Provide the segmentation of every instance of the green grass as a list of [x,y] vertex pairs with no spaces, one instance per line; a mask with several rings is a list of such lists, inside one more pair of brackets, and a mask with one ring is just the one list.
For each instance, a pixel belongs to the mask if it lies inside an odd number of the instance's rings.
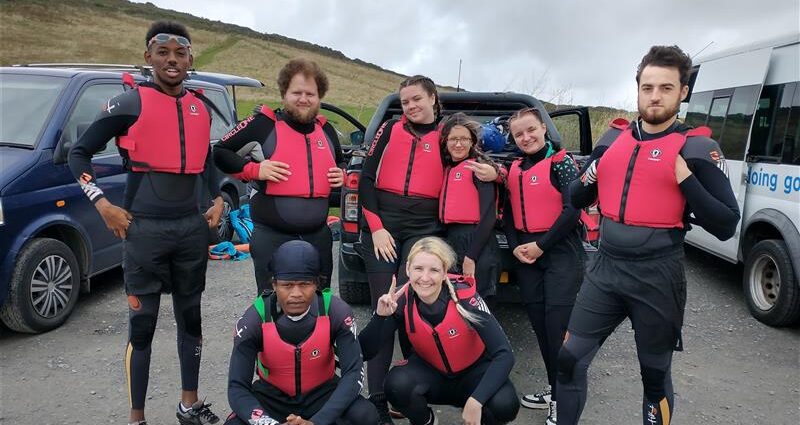
[[227,38],[221,43],[213,46],[204,50],[194,57],[194,68],[200,69],[213,62],[214,58],[217,54],[230,48],[239,41],[238,37],[233,36]]
[[[276,109],[281,107],[280,101],[263,99],[254,100],[248,99],[237,99],[237,113],[240,120],[251,114],[253,110],[257,105],[266,104],[272,109]],[[361,106],[343,105],[332,103],[336,106],[342,109],[355,118],[366,127],[369,121],[377,108],[374,106]],[[327,111],[322,111],[322,114],[326,116],[332,123],[337,128],[344,133],[348,133],[353,127],[350,123],[345,121],[336,115]]]

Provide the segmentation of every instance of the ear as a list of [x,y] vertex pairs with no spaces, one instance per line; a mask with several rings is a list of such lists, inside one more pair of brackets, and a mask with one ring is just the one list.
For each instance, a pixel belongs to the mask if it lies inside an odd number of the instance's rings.
[[680,97],[681,101],[684,101],[688,95],[689,86],[687,85],[685,85],[681,87],[681,95]]
[[151,54],[148,47],[144,52],[143,57],[145,61],[148,65],[152,65],[151,62]]
[[[193,54],[190,53],[189,56],[189,67],[192,68],[193,66]],[[190,51],[191,53],[191,50]]]

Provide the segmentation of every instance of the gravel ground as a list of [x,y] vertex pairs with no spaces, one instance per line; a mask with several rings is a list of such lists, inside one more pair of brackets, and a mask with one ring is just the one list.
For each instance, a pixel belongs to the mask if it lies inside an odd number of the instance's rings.
[[[771,329],[751,318],[744,304],[741,286],[741,269],[690,248],[687,252],[688,300],[684,333],[685,352],[676,353],[672,372],[677,394],[674,423],[733,424],[796,424],[800,411],[800,328]],[[120,271],[116,270],[93,279],[94,293],[82,297],[71,319],[61,328],[43,335],[23,335],[0,329],[0,424],[126,424],[127,396],[122,360],[127,335],[126,306]],[[233,324],[251,301],[255,291],[250,260],[242,262],[212,262],[209,267],[208,286],[203,302],[204,348],[200,390],[222,418],[229,412],[226,397],[226,379]],[[630,324],[626,322],[609,338],[590,369],[590,390],[582,424],[640,424],[641,385]],[[180,390],[171,302],[164,299],[153,349],[147,413],[150,424],[176,423],[174,413]],[[495,312],[510,337],[517,361],[511,377],[520,393],[534,392],[545,384],[545,376],[534,337],[523,310],[517,305],[502,304]],[[544,424],[546,411],[521,410],[515,424]],[[439,407],[440,424],[459,424],[460,413],[456,408]],[[363,327],[370,314],[367,307],[356,305],[357,320]]]

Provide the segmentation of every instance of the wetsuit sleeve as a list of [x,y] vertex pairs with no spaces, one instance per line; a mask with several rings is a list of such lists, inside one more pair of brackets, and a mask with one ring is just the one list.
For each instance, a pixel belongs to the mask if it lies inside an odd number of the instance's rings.
[[323,130],[328,138],[333,144],[335,160],[336,163],[339,168],[345,169],[348,163],[345,161],[340,142],[337,134],[335,129],[330,122],[325,122],[327,123],[323,126]]
[[589,158],[586,162],[577,179],[573,180],[569,189],[571,203],[577,210],[591,206],[597,199],[597,186],[596,182],[589,184],[584,184],[583,177],[592,162],[598,162],[608,147],[620,134],[621,130],[615,128],[611,128],[603,134],[597,142]]
[[274,129],[274,121],[259,112],[242,120],[216,144],[213,150],[213,156],[215,164],[223,172],[245,180],[256,180],[258,176],[258,163],[249,160],[243,155],[238,152],[250,142],[257,142],[260,146]]
[[740,212],[726,172],[725,160],[718,144],[714,140],[703,137],[689,139],[681,152],[692,174],[680,184],[680,188],[687,201],[688,209],[695,217],[689,221],[700,226],[720,240],[726,240],[734,235],[740,218]]
[[214,199],[222,195],[219,186],[219,180],[220,178],[213,160],[213,154],[211,144],[209,147],[202,175],[202,177],[208,189],[211,199]]
[[572,204],[570,198],[570,183],[577,178],[578,174],[577,166],[571,157],[566,156],[563,161],[551,163],[551,181],[553,185],[562,195],[562,212],[548,231],[537,240],[537,244],[541,250],[546,252],[547,250],[573,232],[580,218],[580,210],[575,208]]
[[390,138],[392,128],[395,120],[389,120],[383,124],[376,133],[363,164],[359,184],[359,197],[361,204],[363,214],[371,232],[377,231],[383,228],[383,224],[378,214],[379,208],[375,186],[378,168],[381,161],[384,150]]
[[341,376],[336,388],[330,397],[315,415],[308,419],[316,425],[325,425],[334,423],[358,396],[363,385],[363,362],[360,345],[356,336],[357,332],[352,308],[339,298],[332,297],[329,313],[331,324],[331,331],[335,341],[336,353],[339,361]]
[[476,262],[480,254],[492,234],[496,221],[496,183],[492,183],[482,182],[473,176],[473,181],[478,191],[480,214],[480,220],[475,230],[472,238],[472,242],[466,254],[466,255]]
[[261,321],[255,308],[251,306],[236,323],[234,329],[233,348],[230,360],[228,382],[228,400],[231,408],[241,419],[250,418],[253,410],[261,407],[253,392],[252,383],[257,355],[262,348],[262,342]]
[[514,228],[513,213],[510,199],[510,195],[505,198],[503,209],[503,227],[506,237],[509,248],[512,252],[519,244],[515,226]]
[[501,326],[487,308],[484,301],[478,297],[477,306],[473,307],[466,301],[459,301],[462,306],[476,315],[480,318],[479,322],[473,325],[486,347],[484,355],[491,362],[471,396],[484,405],[506,382],[515,362],[510,343]]
[[365,362],[371,360],[378,352],[380,348],[393,339],[399,323],[403,323],[403,318],[402,314],[405,304],[405,299],[402,295],[398,300],[398,306],[395,314],[387,317],[380,316],[376,313],[373,314],[366,327],[359,333],[358,338]]
[[130,90],[109,100],[104,110],[99,113],[91,125],[71,148],[68,157],[68,165],[73,175],[78,181],[84,192],[94,204],[105,196],[102,191],[96,184],[96,178],[91,161],[93,155],[104,149],[109,139],[125,134],[130,127],[135,123],[139,116],[141,108],[141,103],[137,90]]

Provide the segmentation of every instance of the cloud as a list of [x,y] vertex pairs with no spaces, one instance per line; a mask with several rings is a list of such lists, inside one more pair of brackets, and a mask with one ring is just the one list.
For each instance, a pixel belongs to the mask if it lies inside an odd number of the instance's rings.
[[546,101],[567,94],[571,103],[635,108],[635,76],[636,65],[650,46],[656,44],[676,44],[692,55],[706,47],[705,54],[732,46],[800,30],[800,3],[796,0],[748,1],[628,0],[585,2],[570,0],[545,2],[525,0],[489,1],[474,0],[448,1],[289,0],[220,2],[212,0],[149,0],[159,6],[249,27],[261,32],[275,33],[333,48],[352,58],[358,58],[404,74],[426,74],[441,84],[455,86],[458,82],[458,63],[462,61],[461,86],[474,91],[518,91],[535,94]]

